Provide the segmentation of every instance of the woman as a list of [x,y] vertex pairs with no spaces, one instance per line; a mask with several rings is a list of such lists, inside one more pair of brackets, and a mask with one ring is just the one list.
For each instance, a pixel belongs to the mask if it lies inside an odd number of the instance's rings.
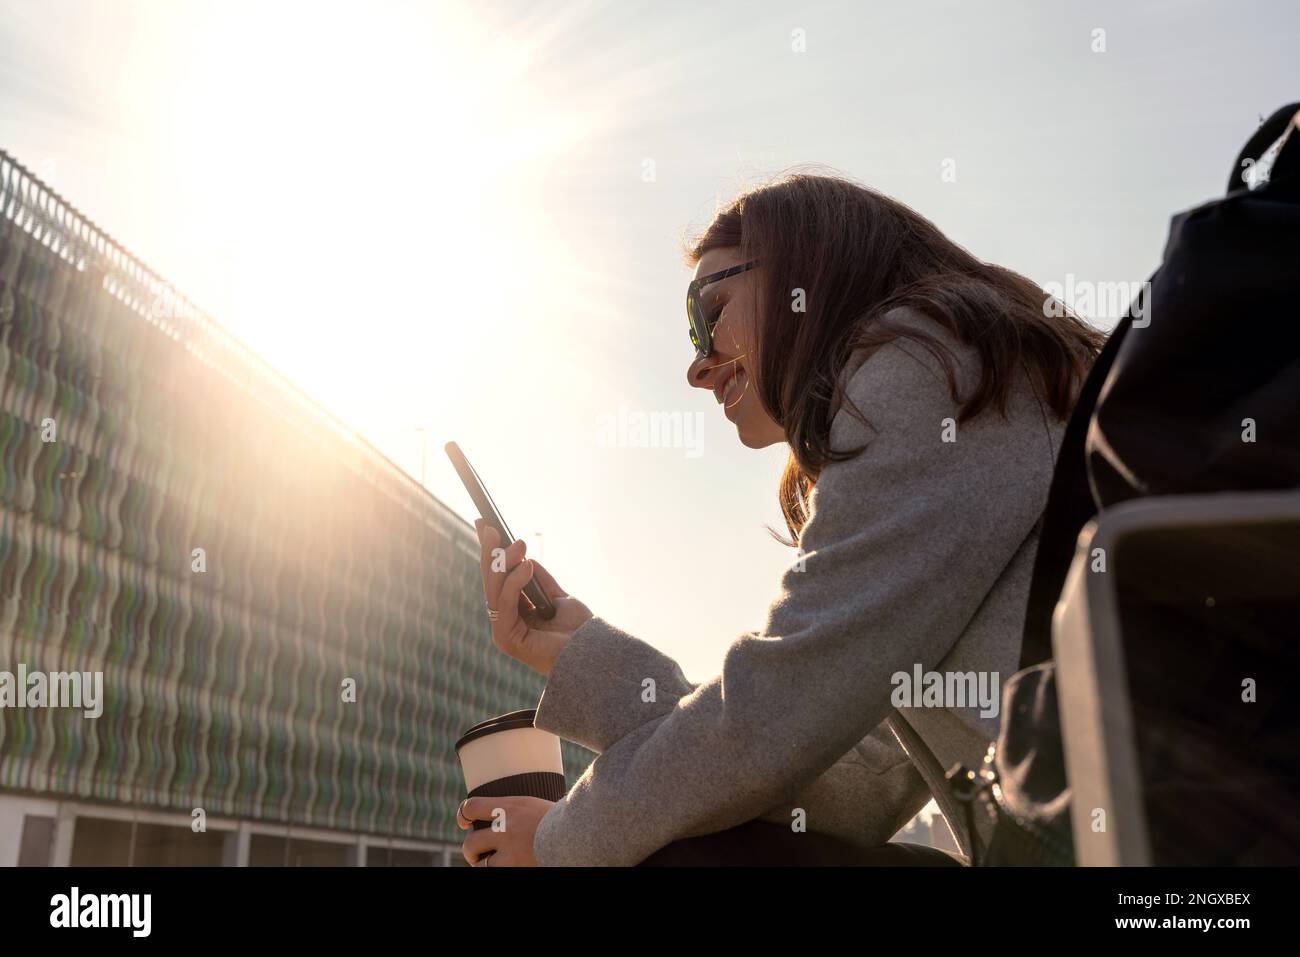
[[[790,446],[779,498],[797,559],[784,575],[762,631],[742,635],[728,650],[720,675],[699,685],[688,682],[673,661],[589,611],[514,543],[494,565],[497,534],[478,523],[485,594],[497,647],[548,677],[535,724],[600,754],[561,802],[495,797],[468,800],[457,814],[462,828],[504,809],[507,828],[475,830],[464,843],[467,860],[492,866],[669,863],[906,863],[911,853],[887,842],[933,795],[965,853],[988,833],[969,834],[948,793],[942,770],[959,762],[975,767],[997,729],[997,718],[971,700],[921,698],[904,688],[912,676],[931,672],[995,680],[1014,672],[1040,517],[1069,406],[1102,338],[1027,279],[969,256],[920,215],[880,194],[839,178],[795,174],[743,195],[713,221],[688,256],[696,269],[687,302],[696,357],[686,373],[690,385],[712,391],[746,447]],[[559,608],[554,620],[539,622],[520,609],[521,588],[534,574]]]

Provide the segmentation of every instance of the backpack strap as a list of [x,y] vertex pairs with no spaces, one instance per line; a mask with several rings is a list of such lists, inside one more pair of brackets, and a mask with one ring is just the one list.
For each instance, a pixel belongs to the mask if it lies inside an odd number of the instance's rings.
[[[1052,616],[1074,556],[1078,536],[1083,527],[1096,513],[1086,460],[1086,440],[1098,399],[1120,346],[1132,322],[1133,310],[1131,306],[1109,337],[1082,384],[1060,447],[1044,512],[1027,605],[1019,669],[1031,667],[1052,658],[1051,633]],[[1143,285],[1137,301],[1147,294],[1150,285]]]

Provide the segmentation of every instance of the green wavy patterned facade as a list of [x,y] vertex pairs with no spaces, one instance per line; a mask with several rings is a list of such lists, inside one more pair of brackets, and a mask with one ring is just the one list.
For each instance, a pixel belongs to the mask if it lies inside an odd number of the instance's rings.
[[[535,705],[543,682],[493,649],[482,605],[474,536],[468,525],[242,347],[197,308],[9,158],[0,153],[0,671],[103,671],[104,713],[94,720],[73,709],[0,709],[0,790],[73,797],[384,835],[459,842],[453,812],[464,791],[452,744],[462,730],[491,715]],[[590,755],[566,744],[566,765],[571,783]],[[343,701],[344,680],[356,680],[356,703]],[[204,549],[207,571],[194,571],[194,549]]]

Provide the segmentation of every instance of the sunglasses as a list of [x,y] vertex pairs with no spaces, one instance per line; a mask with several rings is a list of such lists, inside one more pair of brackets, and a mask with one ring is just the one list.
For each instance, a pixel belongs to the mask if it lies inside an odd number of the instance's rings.
[[706,357],[712,353],[713,331],[720,317],[720,311],[712,317],[706,316],[701,294],[704,287],[748,270],[758,265],[759,261],[755,260],[750,262],[694,279],[689,284],[687,294],[687,308],[691,341],[699,356]]

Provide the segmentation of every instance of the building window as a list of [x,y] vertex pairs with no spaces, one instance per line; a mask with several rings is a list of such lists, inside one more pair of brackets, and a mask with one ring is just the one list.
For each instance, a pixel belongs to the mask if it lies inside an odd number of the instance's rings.
[[22,866],[49,866],[56,821],[54,817],[41,816],[25,814],[17,865]]
[[76,817],[70,865],[75,866],[220,866],[223,862],[223,851],[227,837],[227,832],[213,831],[196,833],[187,827],[80,816]]
[[220,866],[223,862],[223,850],[228,833],[220,831],[193,832],[189,827],[182,827],[141,823],[136,826],[133,866]]
[[70,864],[75,867],[128,866],[130,859],[132,822],[126,821],[77,816],[74,826],[74,836]]
[[249,866],[294,867],[338,867],[349,866],[352,862],[349,852],[355,849],[350,844],[316,841],[262,834],[253,834],[250,841]]
[[391,848],[381,845],[370,844],[367,849],[366,862],[367,867],[425,867],[442,866],[442,851],[397,848]]

